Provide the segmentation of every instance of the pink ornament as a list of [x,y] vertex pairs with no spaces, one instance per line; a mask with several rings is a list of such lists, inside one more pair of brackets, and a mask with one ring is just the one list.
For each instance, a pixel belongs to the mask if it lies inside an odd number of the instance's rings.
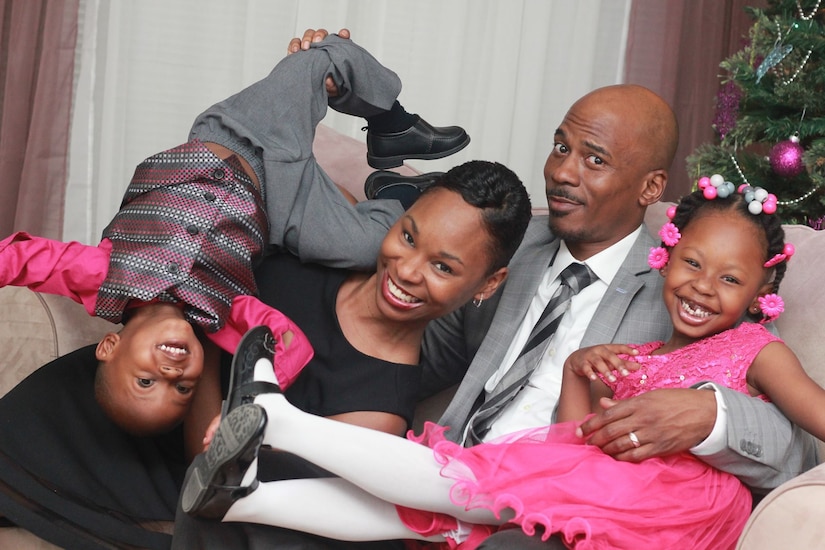
[[672,220],[675,216],[676,212],[676,206],[671,205],[666,211],[666,214],[668,218],[668,219]]
[[698,187],[699,189],[703,189],[707,188],[710,184],[710,179],[708,176],[704,176],[699,178],[698,183]]
[[766,201],[762,206],[762,211],[767,214],[773,214],[776,212],[777,206],[776,202],[768,201]]
[[799,143],[799,137],[793,136],[788,140],[780,142],[773,146],[769,154],[769,158],[772,169],[774,173],[782,177],[791,178],[801,174],[805,169],[803,158],[804,149]]
[[717,188],[711,185],[708,186],[703,189],[703,194],[706,199],[711,200],[716,198],[718,193],[717,192]]

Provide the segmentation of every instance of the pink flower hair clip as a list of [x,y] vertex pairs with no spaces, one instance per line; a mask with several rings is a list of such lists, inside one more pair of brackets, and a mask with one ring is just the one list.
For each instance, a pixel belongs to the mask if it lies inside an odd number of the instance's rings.
[[774,321],[780,314],[784,312],[784,301],[778,294],[766,294],[768,295],[758,297],[758,302],[764,318],[759,322],[763,324]]
[[773,267],[782,262],[790,259],[795,252],[795,247],[790,243],[786,243],[783,248],[783,252],[775,255],[770,259],[763,264],[764,268],[769,268]]
[[659,270],[665,267],[669,260],[669,254],[667,250],[663,247],[656,247],[651,249],[648,258],[648,263],[650,267],[654,269]]
[[[668,220],[662,227],[658,233],[663,243],[668,247],[672,247],[676,245],[681,238],[681,234],[677,226]],[[654,269],[659,270],[665,267],[669,260],[669,253],[667,249],[661,246],[659,247],[651,248],[648,258],[648,264]],[[670,221],[674,218],[676,211],[676,206],[670,206],[665,213]]]
[[658,233],[663,243],[669,247],[675,246],[681,238],[680,230],[671,222],[667,222],[662,227]]

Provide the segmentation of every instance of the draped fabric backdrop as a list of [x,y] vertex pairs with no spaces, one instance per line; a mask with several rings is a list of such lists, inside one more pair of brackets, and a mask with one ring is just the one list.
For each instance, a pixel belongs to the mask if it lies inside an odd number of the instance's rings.
[[[515,170],[528,185],[535,204],[544,205],[542,166],[552,144],[553,131],[571,102],[592,88],[621,81],[630,0],[449,0],[232,0],[84,0],[81,28],[81,66],[74,115],[64,237],[94,243],[114,212],[136,164],[151,154],[185,141],[192,119],[211,104],[265,76],[286,51],[288,40],[308,27],[350,28],[353,38],[400,75],[404,85],[400,100],[412,112],[418,112],[435,125],[460,124],[473,138],[466,150],[445,160],[410,163],[421,170],[443,170],[474,157],[500,161]],[[364,140],[364,120],[330,114],[324,122],[347,134]]]
[[63,201],[66,184],[68,142],[77,23],[78,0],[53,1],[43,0],[0,0],[0,175],[0,238],[18,229],[51,237],[60,237],[63,223]]
[[[209,105],[263,77],[284,54],[288,40],[308,27],[350,28],[354,38],[403,78],[402,104],[437,125],[461,124],[473,137],[470,146],[459,154],[437,161],[411,161],[420,170],[443,170],[474,157],[499,161],[513,168],[527,184],[535,206],[544,206],[542,167],[552,144],[552,134],[572,101],[596,87],[624,81],[648,85],[674,105],[682,127],[682,141],[667,198],[675,198],[690,188],[682,160],[697,144],[713,137],[711,124],[719,61],[741,46],[741,36],[750,24],[741,7],[759,0],[375,0],[0,0],[0,174],[0,222],[3,235],[20,228],[46,236],[95,243],[117,207],[136,164],[151,154],[185,141],[192,119]],[[363,139],[363,121],[331,113],[324,122],[348,135]]]
[[687,174],[685,160],[699,144],[716,139],[712,124],[715,111],[715,97],[719,82],[719,62],[741,49],[752,22],[744,10],[744,6],[766,7],[767,0],[690,0],[686,1],[634,0],[632,9],[626,59],[625,82],[644,85],[660,94],[674,108],[680,125],[680,142],[664,199],[674,201],[689,192],[698,174]]

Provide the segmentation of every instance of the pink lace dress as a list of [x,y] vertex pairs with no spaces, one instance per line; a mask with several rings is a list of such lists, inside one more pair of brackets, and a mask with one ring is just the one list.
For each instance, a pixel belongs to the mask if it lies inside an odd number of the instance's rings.
[[[618,461],[574,436],[576,423],[569,422],[514,434],[468,449],[443,439],[444,428],[430,423],[421,438],[410,437],[432,447],[444,475],[455,480],[450,498],[464,508],[486,507],[497,513],[509,507],[516,516],[501,528],[520,526],[529,536],[542,531],[545,539],[558,532],[569,547],[578,549],[661,548],[721,549],[733,548],[751,510],[751,494],[735,477],[710,467],[687,453],[646,460],[638,464]],[[688,387],[701,381],[711,381],[747,393],[745,375],[752,361],[766,344],[779,340],[760,325],[745,323],[737,327],[665,355],[650,355],[664,343],[655,342],[637,346],[641,353],[633,359],[643,367],[612,384],[616,398],[627,398],[655,388]],[[399,516],[410,528],[425,534],[443,533],[455,528],[457,522],[448,516],[398,507]],[[480,526],[460,548],[473,549],[494,527]]]

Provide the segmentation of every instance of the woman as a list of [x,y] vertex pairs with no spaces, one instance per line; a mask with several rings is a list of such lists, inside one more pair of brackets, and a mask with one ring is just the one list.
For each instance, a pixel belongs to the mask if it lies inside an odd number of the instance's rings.
[[[398,434],[406,428],[413,410],[419,344],[427,322],[473,300],[487,299],[506,278],[506,263],[519,244],[530,215],[529,199],[518,177],[500,164],[474,161],[451,170],[420,197],[386,235],[374,273],[351,272],[301,264],[286,256],[270,256],[257,272],[263,300],[295,316],[300,327],[302,322],[323,366],[310,364],[293,392],[296,403],[311,408],[326,401],[325,394],[313,394],[318,387],[335,388],[341,378],[359,390],[324,414]],[[0,400],[0,450],[0,512],[14,522],[62,546],[95,548],[124,547],[169,548],[169,532],[186,463],[179,430],[162,438],[133,438],[120,431],[99,411],[93,397],[94,350],[86,347],[39,370]],[[401,405],[376,399],[383,391],[371,391],[373,381],[384,375],[404,377],[396,387]],[[361,371],[369,386],[348,375]],[[347,361],[335,361],[345,348]]]
[[256,272],[262,298],[311,333],[309,337],[316,355],[287,392],[287,397],[305,411],[403,436],[410,425],[418,392],[418,361],[423,333],[429,321],[444,315],[473,300],[480,302],[492,295],[506,277],[506,265],[521,240],[529,213],[529,204],[516,175],[500,164],[473,160],[450,170],[422,195],[389,231],[381,246],[375,272],[350,272],[300,262],[293,256],[284,254],[271,257]]

